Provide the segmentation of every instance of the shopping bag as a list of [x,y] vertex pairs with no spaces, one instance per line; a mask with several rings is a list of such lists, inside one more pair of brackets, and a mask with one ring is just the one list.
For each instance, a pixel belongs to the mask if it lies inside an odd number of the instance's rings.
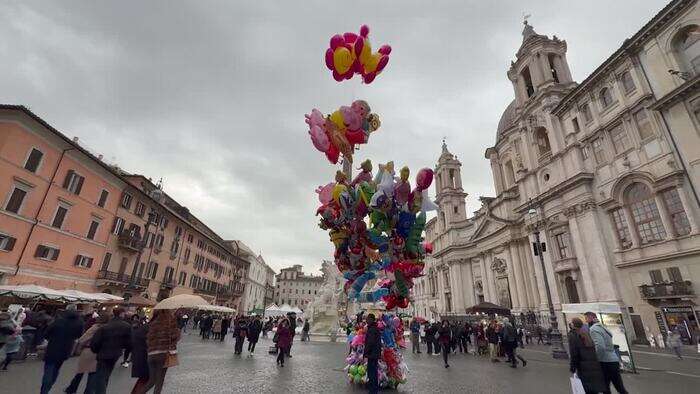
[[572,392],[574,394],[586,394],[585,390],[581,381],[575,373],[570,379]]
[[166,352],[166,357],[164,365],[165,368],[168,368],[173,367],[179,365],[179,361],[177,353],[172,353],[168,352],[167,354]]

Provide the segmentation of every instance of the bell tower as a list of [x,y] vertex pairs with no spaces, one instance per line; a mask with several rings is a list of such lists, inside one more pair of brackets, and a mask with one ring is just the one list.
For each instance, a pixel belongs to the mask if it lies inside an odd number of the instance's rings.
[[549,36],[537,34],[533,27],[525,20],[522,34],[524,39],[517,53],[515,62],[511,62],[511,66],[507,74],[513,85],[517,105],[520,109],[533,97],[543,90],[555,85],[568,85],[573,83],[570,70],[566,58],[567,46],[566,42],[554,36],[550,40]]
[[465,199],[467,195],[463,190],[461,176],[461,162],[452,154],[448,150],[445,140],[443,138],[442,152],[435,170],[436,176],[436,201],[439,207],[438,214],[438,228],[441,233],[451,228],[452,223],[458,222],[466,219],[466,210]]

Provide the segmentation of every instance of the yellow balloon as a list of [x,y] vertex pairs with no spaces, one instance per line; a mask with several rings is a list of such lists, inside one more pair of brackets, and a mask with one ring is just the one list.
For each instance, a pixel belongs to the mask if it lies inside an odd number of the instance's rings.
[[334,65],[336,70],[339,74],[343,74],[347,72],[353,64],[354,60],[354,56],[351,51],[344,47],[340,47],[335,50],[333,55]]
[[360,62],[361,64],[365,64],[369,59],[371,55],[372,49],[371,50],[371,45],[368,39],[365,39],[363,48],[360,54]]
[[347,186],[340,184],[336,184],[332,192],[332,196],[333,200],[337,203],[339,203],[339,197],[343,192],[347,190]]
[[376,54],[372,54],[368,59],[367,62],[363,63],[365,72],[369,73],[374,72],[377,68],[377,67],[382,55],[379,53],[374,53]]
[[344,118],[342,114],[339,110],[335,110],[330,116],[330,119],[338,129],[339,130],[345,130],[346,127],[344,122]]

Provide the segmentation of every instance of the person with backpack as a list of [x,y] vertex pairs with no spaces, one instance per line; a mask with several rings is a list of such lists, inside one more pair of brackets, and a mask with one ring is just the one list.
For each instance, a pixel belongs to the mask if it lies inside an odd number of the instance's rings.
[[46,352],[44,358],[44,370],[40,394],[45,394],[49,393],[58,376],[63,363],[69,358],[73,350],[74,343],[83,333],[83,320],[77,312],[77,305],[71,304],[66,307],[65,312],[46,328],[45,337],[48,341]]

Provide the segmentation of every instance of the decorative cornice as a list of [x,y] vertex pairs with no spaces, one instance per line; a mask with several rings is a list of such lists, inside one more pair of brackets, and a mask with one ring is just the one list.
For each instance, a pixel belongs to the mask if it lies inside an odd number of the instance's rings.
[[583,202],[574,204],[563,209],[563,213],[565,217],[569,218],[580,215],[588,211],[597,209],[598,205],[595,201],[590,200]]

